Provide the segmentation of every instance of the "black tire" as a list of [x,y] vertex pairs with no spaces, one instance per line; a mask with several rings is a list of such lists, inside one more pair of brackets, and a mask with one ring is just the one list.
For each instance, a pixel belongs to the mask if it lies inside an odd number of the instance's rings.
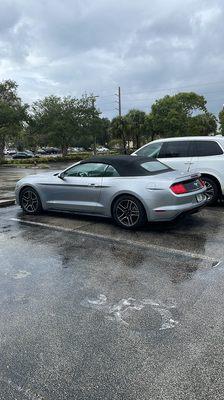
[[120,226],[125,229],[134,230],[141,227],[146,224],[147,218],[145,210],[143,205],[138,199],[133,196],[129,195],[121,195],[114,203],[112,209],[112,216],[116,224]]
[[42,206],[40,198],[36,190],[30,187],[23,188],[20,194],[20,203],[21,207],[26,214],[34,215],[38,214],[42,212]]
[[206,194],[207,196],[207,204],[210,205],[216,204],[218,200],[220,195],[218,186],[216,182],[211,178],[206,176],[202,176],[202,180],[204,181],[207,188]]

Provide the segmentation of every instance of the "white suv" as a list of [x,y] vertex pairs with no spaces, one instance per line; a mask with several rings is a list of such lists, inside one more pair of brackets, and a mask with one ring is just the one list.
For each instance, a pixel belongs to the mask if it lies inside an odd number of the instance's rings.
[[133,155],[143,156],[147,156],[158,159],[172,168],[186,172],[200,172],[206,184],[207,188],[208,203],[215,203],[218,199],[224,195],[224,137],[219,135],[211,137],[204,136],[198,137],[183,137],[162,139],[153,141],[145,145],[133,153]]

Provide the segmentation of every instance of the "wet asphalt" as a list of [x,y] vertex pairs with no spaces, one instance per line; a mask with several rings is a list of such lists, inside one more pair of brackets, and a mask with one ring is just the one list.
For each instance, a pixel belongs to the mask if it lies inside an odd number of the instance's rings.
[[175,223],[149,225],[139,232],[127,232],[102,219],[86,218],[65,214],[45,214],[33,217],[24,216],[18,206],[0,210],[0,399],[9,400],[68,400],[72,399],[83,400],[152,400],[162,399],[183,400],[223,399],[224,385],[223,373],[224,351],[224,207],[220,206],[204,209],[201,213],[187,217]]

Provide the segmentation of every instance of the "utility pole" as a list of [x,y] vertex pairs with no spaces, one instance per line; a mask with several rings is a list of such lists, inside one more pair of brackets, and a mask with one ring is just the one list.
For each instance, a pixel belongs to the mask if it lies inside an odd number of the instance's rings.
[[118,89],[118,93],[114,94],[118,97],[118,109],[119,115],[121,118],[121,89],[119,85]]
[[[93,125],[94,131],[94,148],[93,150],[95,156],[96,154],[96,133],[95,128]],[[97,95],[93,96],[92,97],[92,107],[93,111],[95,110],[95,106],[96,98],[100,97]]]

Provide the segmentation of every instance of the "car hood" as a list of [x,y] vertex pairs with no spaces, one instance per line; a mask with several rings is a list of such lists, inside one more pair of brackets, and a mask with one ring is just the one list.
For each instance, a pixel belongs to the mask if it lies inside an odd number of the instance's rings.
[[22,182],[38,181],[45,180],[49,180],[50,178],[57,177],[57,175],[61,173],[62,171],[55,171],[53,172],[47,172],[38,174],[28,175],[24,177],[17,182],[19,182],[24,183]]

